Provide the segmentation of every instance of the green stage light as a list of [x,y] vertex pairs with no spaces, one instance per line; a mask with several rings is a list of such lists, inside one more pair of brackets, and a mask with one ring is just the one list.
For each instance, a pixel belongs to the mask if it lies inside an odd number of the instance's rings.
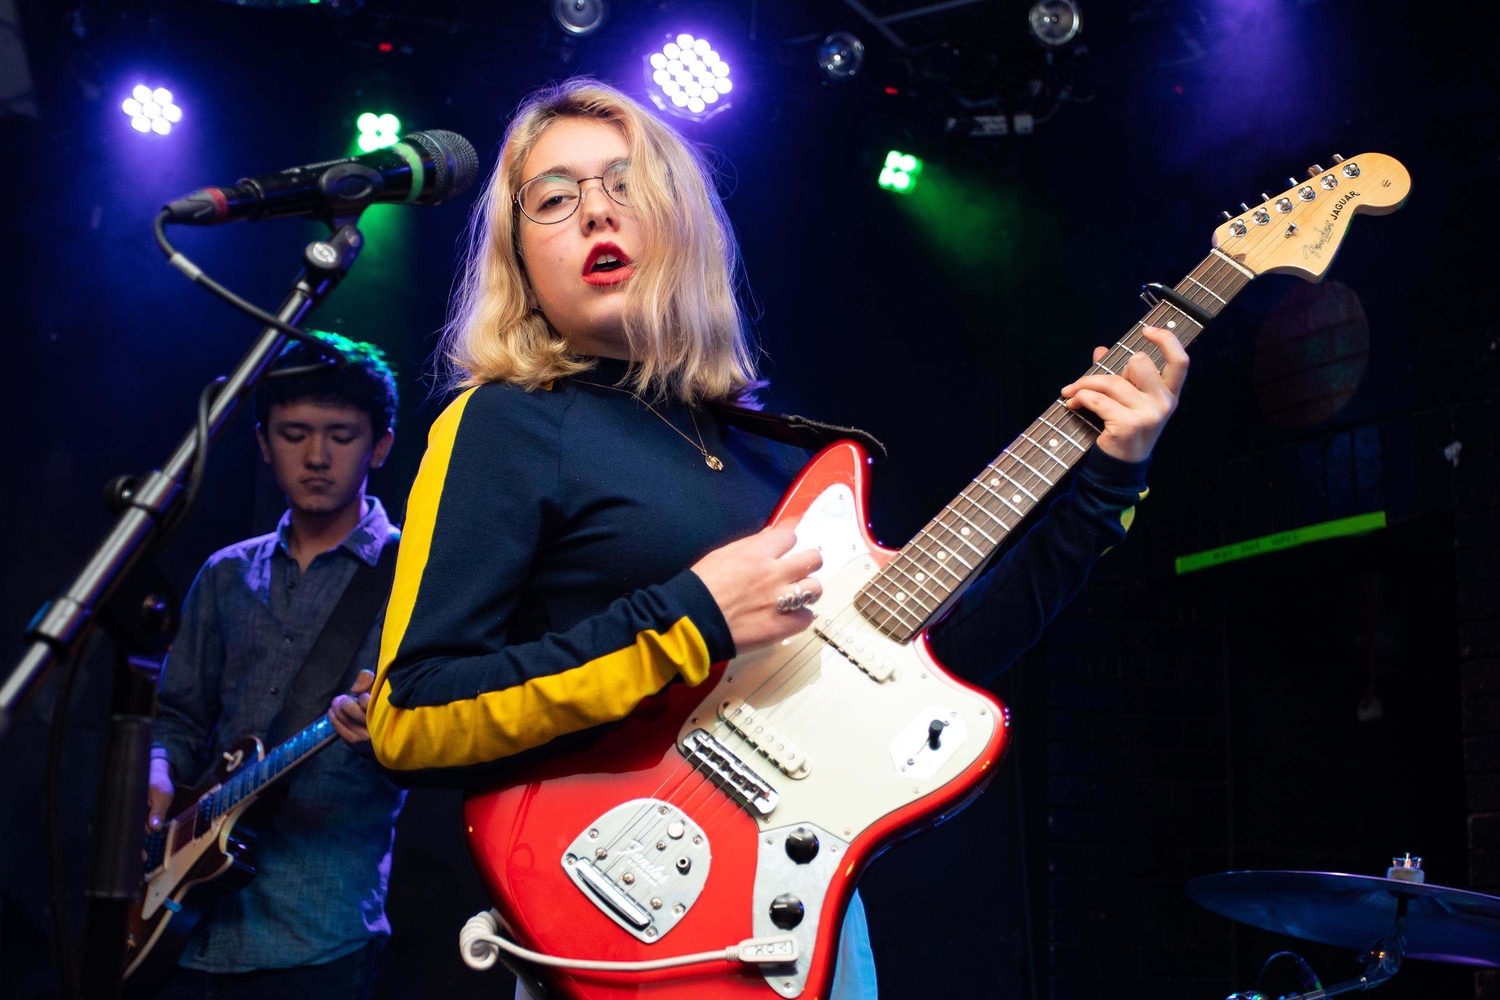
[[911,190],[922,167],[922,160],[912,155],[893,150],[887,154],[878,179],[879,186],[885,189],[905,193]]
[[360,134],[356,143],[362,153],[393,145],[397,142],[401,124],[399,119],[393,114],[376,114],[372,112],[366,112],[359,115],[356,122]]

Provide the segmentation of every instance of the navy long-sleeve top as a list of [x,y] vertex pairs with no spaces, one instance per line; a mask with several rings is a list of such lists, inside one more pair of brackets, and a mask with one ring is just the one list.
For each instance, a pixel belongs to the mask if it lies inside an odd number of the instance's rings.
[[[594,370],[529,393],[512,384],[490,383],[464,392],[436,419],[410,499],[368,716],[375,754],[395,772],[465,772],[624,716],[675,678],[697,686],[712,665],[735,655],[733,640],[717,604],[689,566],[710,550],[761,529],[808,454],[726,426],[707,413],[678,404],[655,404],[656,414],[618,387],[626,363],[601,359]],[[1081,588],[1092,565],[1106,549],[1122,540],[1145,489],[1145,463],[1124,463],[1094,449],[1078,464],[1072,486],[1021,539],[996,559],[931,635],[935,650],[949,668],[983,683],[1014,660]],[[723,472],[709,470],[695,443],[700,433],[705,447],[724,461]]]

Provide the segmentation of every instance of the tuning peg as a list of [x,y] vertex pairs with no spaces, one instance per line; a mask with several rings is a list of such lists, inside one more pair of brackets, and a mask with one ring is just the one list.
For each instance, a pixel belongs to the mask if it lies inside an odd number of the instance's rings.
[[1337,165],[1342,163],[1345,159],[1340,155],[1336,153],[1332,155],[1332,162]]
[[1287,180],[1287,184],[1289,188],[1294,188],[1298,186],[1298,181],[1293,177],[1289,177]]
[[1219,216],[1223,222],[1227,222],[1231,220],[1233,216],[1230,212],[1226,211],[1220,211]]
[[1269,202],[1271,199],[1269,193],[1261,192],[1262,202]]
[[1323,172],[1321,165],[1314,164],[1308,168],[1308,174],[1309,178],[1314,177]]
[[1239,207],[1242,214],[1250,212],[1249,206],[1245,203],[1240,203]]

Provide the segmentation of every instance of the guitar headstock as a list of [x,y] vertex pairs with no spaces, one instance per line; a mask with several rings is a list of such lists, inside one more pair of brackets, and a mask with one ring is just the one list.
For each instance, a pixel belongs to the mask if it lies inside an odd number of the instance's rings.
[[1240,214],[1227,220],[1214,231],[1213,245],[1256,274],[1279,273],[1296,275],[1311,281],[1320,281],[1340,246],[1354,214],[1384,215],[1399,209],[1407,198],[1411,183],[1409,173],[1399,161],[1385,154],[1368,153],[1346,159],[1336,155],[1330,168],[1310,167],[1308,180],[1252,206],[1242,205]]

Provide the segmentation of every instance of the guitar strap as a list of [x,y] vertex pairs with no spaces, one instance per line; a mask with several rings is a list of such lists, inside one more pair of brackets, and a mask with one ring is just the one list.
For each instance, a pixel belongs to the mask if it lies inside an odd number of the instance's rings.
[[294,679],[282,707],[267,729],[266,744],[268,749],[276,746],[311,723],[326,711],[335,695],[349,690],[358,674],[355,656],[389,597],[394,574],[399,538],[393,537],[384,545],[374,567],[360,559],[354,573]]
[[726,423],[748,433],[815,452],[838,440],[851,439],[857,441],[877,460],[887,458],[887,451],[884,445],[872,435],[860,429],[823,423],[793,414],[775,414],[720,402],[707,402],[706,408]]

